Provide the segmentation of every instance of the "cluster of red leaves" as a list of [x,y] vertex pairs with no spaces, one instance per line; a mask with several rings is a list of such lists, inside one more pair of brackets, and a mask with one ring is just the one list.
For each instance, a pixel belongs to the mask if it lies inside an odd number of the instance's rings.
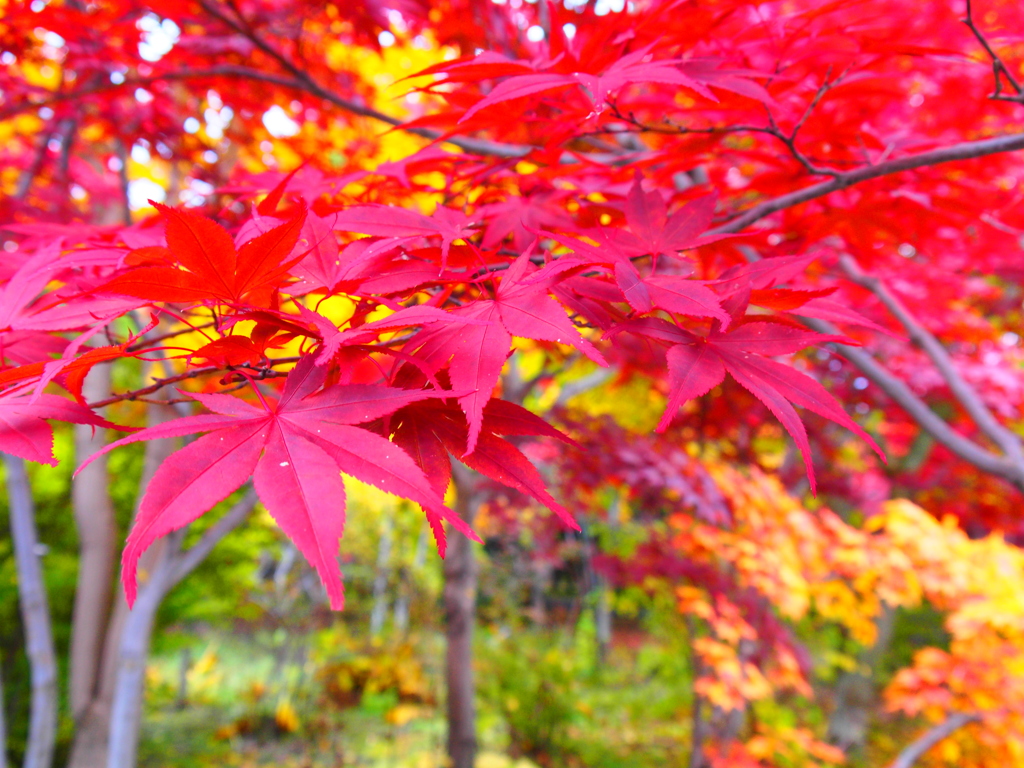
[[[18,6],[0,27],[0,42],[19,64],[0,74],[0,118],[45,108],[46,131],[6,149],[36,187],[2,212],[16,250],[0,261],[0,449],[35,460],[48,459],[46,417],[106,425],[85,404],[59,403],[42,389],[53,381],[77,395],[89,366],[130,355],[154,356],[195,325],[208,341],[182,355],[182,377],[212,377],[195,399],[206,410],[127,439],[210,432],[177,454],[149,489],[125,556],[128,581],[137,555],[155,538],[204,512],[252,475],[261,498],[322,574],[336,606],[342,597],[333,557],[344,519],[341,471],[423,504],[442,545],[441,519],[460,525],[442,501],[453,456],[500,482],[534,496],[572,524],[529,461],[505,436],[558,435],[547,423],[502,399],[498,379],[518,336],[563,361],[579,357],[650,376],[669,396],[660,428],[665,429],[688,400],[738,384],[754,415],[723,406],[720,426],[773,413],[799,448],[813,489],[812,443],[795,405],[851,430],[881,449],[806,369],[773,359],[849,337],[807,331],[800,317],[837,322],[897,366],[920,366],[919,354],[903,342],[873,335],[889,323],[863,290],[834,274],[835,254],[848,252],[897,286],[933,332],[964,338],[965,357],[1000,339],[1012,290],[966,279],[974,269],[1016,280],[1015,236],[1024,226],[1013,190],[1020,163],[1007,153],[972,157],[956,176],[929,166],[809,195],[810,183],[979,136],[979,124],[965,122],[964,98],[981,99],[990,85],[991,67],[948,62],[972,40],[943,2],[922,9],[880,0],[858,5],[639,2],[626,16],[546,3],[516,7],[475,0],[355,4],[160,2]],[[159,220],[118,228],[56,223],[90,213],[57,192],[81,182],[98,217],[119,189],[68,150],[82,99],[91,105],[85,120],[115,148],[142,142],[202,169],[204,145],[183,127],[197,107],[175,84],[195,81],[234,111],[236,139],[259,134],[266,105],[280,101],[324,131],[294,143],[312,162],[295,173],[236,178],[230,189],[246,199],[271,192],[252,212],[238,200],[212,217],[161,207]],[[339,69],[336,44],[375,46],[387,24],[414,44],[423,30],[462,54],[425,70],[416,95],[424,106],[401,128],[451,140],[377,166],[358,142],[332,162],[328,108],[388,120],[365,105],[379,101],[372,78]],[[62,40],[65,90],[42,88],[25,68],[56,65],[34,29],[50,30]],[[168,21],[179,31],[167,55],[139,57],[145,26]],[[1007,132],[1013,105],[994,104],[984,131]],[[160,326],[129,339],[124,329],[148,310]],[[327,316],[326,299],[350,300],[348,317]],[[89,348],[100,333],[110,337],[106,353]],[[888,410],[892,436],[907,419]],[[917,95],[936,106],[919,119]],[[231,444],[230,472],[216,447]],[[195,180],[226,181],[197,169]]]

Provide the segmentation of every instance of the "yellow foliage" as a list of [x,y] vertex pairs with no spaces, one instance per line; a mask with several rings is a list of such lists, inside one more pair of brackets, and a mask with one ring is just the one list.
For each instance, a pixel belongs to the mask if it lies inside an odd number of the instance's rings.
[[288,698],[282,698],[278,704],[275,711],[275,723],[282,732],[289,733],[293,733],[297,731],[300,725],[298,714]]
[[399,704],[388,711],[385,715],[385,721],[393,725],[402,726],[422,716],[427,710],[418,706],[406,704]]

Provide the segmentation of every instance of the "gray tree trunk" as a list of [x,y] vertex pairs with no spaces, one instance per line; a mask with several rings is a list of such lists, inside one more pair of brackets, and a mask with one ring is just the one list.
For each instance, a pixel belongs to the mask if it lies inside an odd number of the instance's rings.
[[386,515],[383,520],[379,542],[375,577],[373,585],[373,602],[370,619],[370,636],[378,636],[383,630],[388,608],[387,589],[389,577],[393,528],[393,520]]
[[[114,604],[104,637],[97,681],[94,685],[94,695],[78,720],[69,760],[68,768],[102,768],[107,762],[112,706],[123,630],[129,614],[127,603],[119,588],[114,595]],[[158,467],[175,450],[175,440],[152,440],[146,443],[144,463],[139,485],[139,501]],[[174,411],[165,406],[152,405],[147,408],[147,425],[154,426],[175,417]],[[164,545],[162,540],[155,543],[140,559],[139,567],[141,571],[152,572]]]
[[50,768],[52,763],[57,723],[57,668],[46,591],[39,559],[43,551],[38,541],[34,517],[34,507],[28,478],[23,459],[4,454],[4,461],[6,469],[11,528],[15,554],[21,610],[26,636],[26,649],[31,671],[31,697],[29,731],[24,763],[24,768]]
[[241,523],[251,512],[256,502],[255,493],[250,489],[240,501],[204,534],[200,541],[187,551],[182,552],[180,546],[188,528],[176,531],[165,537],[149,577],[140,589],[135,605],[128,615],[122,633],[111,705],[110,728],[107,768],[135,768],[142,714],[145,672],[155,619],[160,605],[168,593],[203,561],[222,538]]
[[[595,608],[595,624],[599,658],[602,663],[606,660],[612,637],[612,621],[613,617],[611,593],[606,580],[603,576],[595,575],[595,584],[597,592],[597,600]],[[618,527],[620,520],[620,509],[621,501],[617,492],[609,505],[607,520],[608,527],[613,530]]]
[[159,606],[170,587],[171,574],[184,532],[176,531],[165,537],[159,558],[139,592],[136,602],[128,615],[122,631],[115,684],[111,709],[110,731],[107,768],[135,768],[144,689],[145,667],[149,652],[153,627]]
[[[477,586],[477,571],[472,542],[461,534],[452,531],[444,563],[444,601],[446,621],[446,665],[449,768],[473,768],[477,751],[472,644]],[[479,475],[456,463],[453,467],[456,496],[455,511],[471,526],[479,502],[478,481]]]
[[[110,497],[106,455],[82,470],[72,483],[72,503],[79,539],[79,570],[72,618],[69,669],[69,698],[71,713],[76,723],[81,722],[90,703],[96,694],[105,632],[110,611],[115,569],[117,531],[113,507]],[[77,424],[74,428],[76,460],[78,466],[106,444],[104,431]],[[82,390],[86,400],[99,400],[110,390],[110,366],[97,366],[87,376]]]

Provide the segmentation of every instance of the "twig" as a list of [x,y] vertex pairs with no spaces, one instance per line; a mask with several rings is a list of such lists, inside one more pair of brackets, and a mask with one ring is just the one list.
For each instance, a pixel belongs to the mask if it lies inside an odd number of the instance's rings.
[[[246,376],[250,380],[260,380],[283,377],[285,373],[275,371],[268,367],[253,369],[247,364],[240,366],[209,366],[158,379],[154,379],[154,383],[145,387],[116,395],[100,401],[89,403],[89,408],[98,408],[118,402],[136,400],[159,390],[166,385],[211,374],[237,372],[241,369],[252,370],[257,374],[253,376]],[[270,366],[299,361],[297,357],[269,359],[266,365]]]
[[[994,93],[988,98],[1013,102],[1024,104],[1024,88],[1016,79],[1010,70],[995,51],[986,38],[973,21],[971,0],[966,0],[966,15],[963,22],[971,31],[990,57],[992,61],[994,84]],[[1012,88],[1016,91],[1016,95],[1004,94],[1001,75],[1005,77]]]
[[121,194],[122,210],[122,222],[124,226],[129,227],[132,223],[129,189],[129,181],[127,168],[128,164],[128,153],[124,142],[119,135],[114,142],[120,166],[118,170],[119,184]]
[[[436,131],[405,126],[402,121],[369,108],[361,107],[323,87],[306,72],[259,35],[246,21],[238,9],[234,8],[238,21],[221,12],[210,0],[201,0],[200,5],[209,14],[245,37],[292,75],[296,82],[301,84],[303,89],[346,110],[382,121],[413,134],[432,140],[440,139],[442,134]],[[469,152],[506,157],[527,155],[532,148],[512,145],[500,145],[493,142],[453,136],[443,139]]]
[[[830,169],[820,168],[814,165],[807,156],[802,153],[796,146],[796,136],[826,93],[842,80],[845,72],[833,81],[829,80],[832,70],[831,65],[827,71],[823,82],[808,106],[788,135],[784,135],[777,128],[774,135],[785,144],[795,159],[809,172],[816,175],[825,175],[837,177],[840,172]],[[769,111],[769,117],[773,126],[774,122]]]
[[151,337],[147,337],[136,344],[131,345],[127,349],[128,352],[135,352],[152,346],[160,342],[197,331],[217,326],[215,322],[212,321],[205,324],[195,325],[165,333],[161,335]]

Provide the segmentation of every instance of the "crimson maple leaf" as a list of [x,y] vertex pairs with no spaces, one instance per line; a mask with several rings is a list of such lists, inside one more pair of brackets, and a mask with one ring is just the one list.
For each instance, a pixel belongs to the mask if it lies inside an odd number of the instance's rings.
[[607,362],[596,348],[581,336],[561,306],[547,294],[547,283],[526,280],[530,264],[529,253],[523,253],[506,272],[497,289],[494,300],[481,299],[452,311],[459,316],[488,322],[482,325],[425,330],[412,341],[423,359],[438,369],[450,361],[449,372],[453,389],[469,391],[458,400],[469,422],[466,451],[471,454],[476,446],[482,423],[482,412],[491,396],[511,347],[513,336],[571,345],[600,365],[607,366]]
[[34,395],[30,390],[19,388],[0,393],[0,451],[29,460],[54,466],[58,463],[53,454],[53,432],[45,419],[57,419],[64,422],[91,425],[97,427],[127,430],[100,417],[83,405],[50,394]]
[[421,505],[431,522],[442,557],[444,552],[442,518],[475,541],[480,541],[468,526],[446,507],[420,468],[401,447],[379,435],[355,425],[370,422],[418,400],[439,396],[430,390],[408,390],[376,385],[338,385],[322,388],[327,372],[314,364],[312,356],[304,356],[287,377],[279,402],[260,408],[224,393],[191,395],[213,413],[186,417],[146,429],[103,448],[93,459],[115,447],[138,441],[209,432],[170,456],[156,472],[139,507],[138,516],[127,541],[122,560],[124,586],[129,605],[135,601],[137,560],[154,540],[195,520],[252,477],[257,494],[272,516],[320,575],[334,609],[343,607],[343,586],[336,556],[345,521],[345,488],[339,471]]
[[669,217],[664,197],[659,191],[643,192],[639,173],[626,199],[624,210],[629,230],[606,228],[601,230],[608,240],[616,245],[622,254],[627,257],[650,255],[656,258],[661,254],[677,256],[678,252],[714,242],[734,235],[718,235],[700,236],[710,227],[717,200],[716,195],[710,194],[688,202]]
[[663,433],[683,403],[707,393],[723,381],[727,373],[767,407],[793,438],[803,457],[812,492],[816,490],[808,438],[803,424],[792,405],[799,405],[849,429],[866,441],[884,462],[886,457],[877,444],[841,407],[822,385],[791,367],[772,360],[767,357],[789,354],[813,345],[831,341],[852,342],[842,337],[829,336],[770,322],[750,322],[736,326],[727,334],[716,328],[705,338],[659,318],[641,318],[623,326],[636,333],[672,343],[667,352],[670,393],[668,404],[657,430]]
[[573,440],[528,410],[507,401],[491,398],[483,408],[481,429],[473,453],[464,453],[469,429],[465,415],[453,402],[437,401],[414,403],[399,410],[389,420],[395,442],[404,448],[430,479],[436,493],[444,493],[451,476],[450,454],[455,455],[469,467],[502,484],[516,489],[532,497],[549,508],[571,529],[581,530],[573,516],[548,493],[541,474],[517,447],[500,436],[550,436],[579,447]]
[[399,207],[373,204],[348,208],[336,215],[334,227],[341,230],[382,237],[381,241],[368,248],[360,255],[360,259],[347,264],[349,269],[378,253],[428,236],[440,236],[442,240],[442,271],[446,266],[450,247],[455,240],[472,236],[476,232],[468,227],[470,220],[460,212],[440,206],[429,216]]
[[818,254],[764,258],[748,264],[735,266],[725,271],[713,284],[723,296],[737,297],[738,306],[743,304],[742,294],[750,290],[749,303],[795,316],[816,318],[869,328],[892,336],[891,331],[865,317],[854,308],[828,298],[838,287],[814,291],[787,289],[775,287],[793,281],[804,273],[807,267],[818,258]]
[[[20,264],[0,290],[0,341],[5,351],[13,344],[20,343],[27,349],[32,347],[49,346],[51,352],[55,343],[43,344],[38,336],[32,339],[29,332],[38,331],[64,331],[102,323],[104,318],[109,319],[135,307],[123,298],[105,297],[84,299],[75,291],[63,296],[61,291],[40,295],[48,284],[75,270],[99,265],[91,264],[87,254],[79,253],[63,256],[59,244],[51,243]],[[22,361],[29,361],[24,355]]]
[[[686,74],[678,67],[682,60],[646,60],[653,48],[653,43],[621,57],[609,66],[600,74],[578,71],[566,73],[552,72],[534,72],[513,75],[497,85],[481,100],[472,106],[460,119],[460,123],[465,121],[481,110],[499,103],[530,95],[575,85],[584,87],[588,97],[595,107],[600,108],[612,93],[631,83],[654,83],[684,86],[713,101],[717,101],[717,97],[699,80]],[[508,68],[506,64],[500,63],[496,68]]]
[[305,211],[283,224],[253,238],[237,249],[229,232],[212,220],[194,213],[174,209],[149,201],[165,216],[167,249],[145,249],[163,253],[149,255],[147,262],[116,277],[97,290],[153,301],[186,302],[216,301],[237,302],[249,294],[249,303],[255,303],[252,294],[271,291],[301,255],[282,262],[292,254],[305,220]]
[[[610,267],[623,299],[638,312],[646,313],[656,308],[693,317],[712,317],[727,325],[731,318],[722,306],[720,299],[704,282],[690,278],[685,267],[680,273],[643,276],[634,264],[628,251],[621,248],[603,232],[596,233],[596,238],[603,241],[603,247],[596,247],[576,238],[556,235],[550,235],[557,241],[573,250],[572,256],[561,257],[544,267],[532,278],[531,282],[547,281],[558,275],[597,265]],[[640,253],[653,252],[644,246]]]

